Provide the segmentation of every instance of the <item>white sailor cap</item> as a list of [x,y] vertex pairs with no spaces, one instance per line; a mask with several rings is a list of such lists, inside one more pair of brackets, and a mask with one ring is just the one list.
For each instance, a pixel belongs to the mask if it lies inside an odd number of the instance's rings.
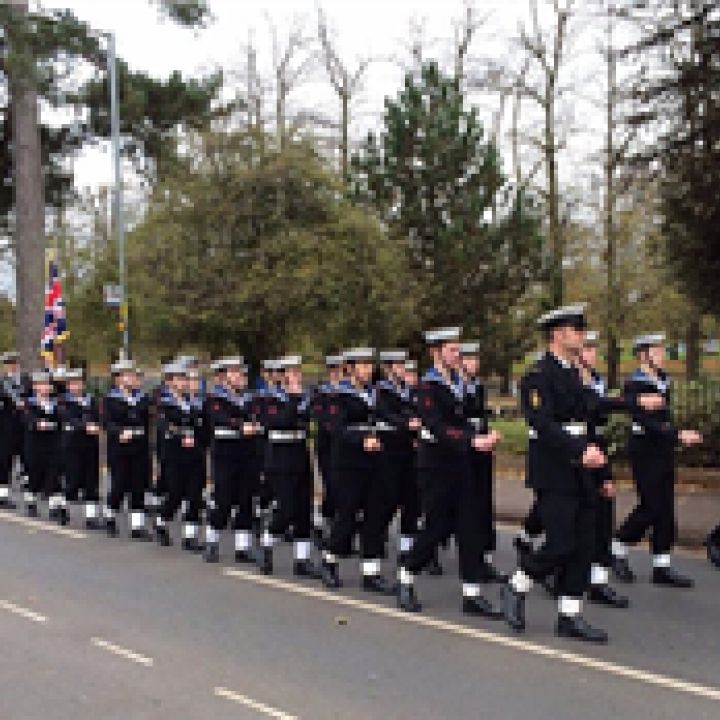
[[219,359],[211,362],[210,367],[211,372],[217,374],[225,371],[225,367],[224,363],[222,359]]
[[33,384],[38,384],[45,383],[49,384],[51,381],[51,373],[47,370],[38,370],[31,373],[31,380]]
[[63,381],[66,377],[67,369],[64,365],[60,365],[50,371],[53,381]]
[[275,371],[280,370],[280,363],[278,359],[265,359],[262,363],[262,368],[267,371]]
[[542,330],[549,330],[557,327],[566,326],[572,326],[583,330],[586,325],[586,315],[587,303],[577,303],[556,308],[545,313],[538,319],[537,324]]
[[176,357],[173,362],[176,364],[184,366],[195,365],[199,364],[199,360],[197,356],[190,354],[183,354]]
[[277,361],[278,365],[278,369],[283,370],[290,368],[296,368],[302,366],[302,355],[288,355],[281,358]]
[[80,368],[74,368],[72,369],[67,369],[64,374],[63,379],[67,381],[74,380],[84,380],[84,371]]
[[163,366],[162,371],[162,375],[165,377],[174,377],[183,376],[186,374],[187,368],[183,365],[177,362],[173,362]]
[[407,358],[407,350],[396,349],[398,350],[385,350],[378,352],[379,362],[388,364],[393,363],[403,363]]
[[346,363],[373,362],[375,357],[375,349],[370,347],[359,347],[346,350],[343,354],[343,358]]
[[638,336],[634,339],[633,346],[633,353],[636,353],[641,350],[651,347],[663,346],[666,342],[666,334],[658,332],[659,333],[651,333]]
[[587,331],[584,336],[583,344],[587,347],[596,347],[599,343],[599,331]]
[[449,342],[459,341],[461,333],[461,327],[444,327],[442,328],[436,328],[424,332],[424,338],[427,345],[434,346]]
[[417,369],[417,363],[414,359],[410,359],[405,361],[405,370],[410,371],[416,371]]
[[110,369],[112,375],[117,375],[125,373],[133,373],[138,374],[137,369],[133,361],[129,360],[120,360],[112,364]]
[[243,356],[237,355],[235,356],[230,356],[222,358],[218,361],[222,364],[223,369],[227,370],[230,369],[236,369],[242,372],[247,372],[247,366]]
[[477,355],[479,352],[480,345],[479,341],[467,341],[460,344],[460,354],[465,356],[472,355]]
[[335,368],[341,366],[343,362],[343,355],[329,355],[325,357],[325,364],[327,368]]
[[15,351],[10,351],[0,354],[0,363],[5,364],[16,364],[19,360],[19,353]]

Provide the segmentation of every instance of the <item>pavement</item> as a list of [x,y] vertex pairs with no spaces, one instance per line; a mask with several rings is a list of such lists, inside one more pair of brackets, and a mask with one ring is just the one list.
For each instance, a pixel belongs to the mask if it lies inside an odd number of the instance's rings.
[[[678,543],[684,546],[695,548],[700,547],[711,530],[720,523],[720,491],[694,486],[677,485],[676,490],[676,503]],[[524,478],[518,474],[504,472],[496,477],[496,514],[499,519],[512,523],[520,523],[525,516],[532,502],[533,496],[531,491],[525,487]],[[620,523],[629,513],[638,501],[634,488],[622,485],[616,490],[616,522]]]
[[[124,526],[116,540],[84,529],[75,507],[68,528],[24,517],[19,511],[0,511],[0,716],[1,720],[186,719],[372,720],[521,719],[571,720],[714,718],[720,716],[720,628],[717,617],[720,574],[698,552],[679,551],[676,567],[697,579],[692,591],[660,589],[648,584],[649,556],[642,548],[631,556],[640,581],[627,589],[634,606],[624,611],[588,606],[587,618],[610,631],[611,644],[595,647],[554,637],[554,601],[538,589],[528,599],[528,632],[518,637],[500,623],[462,615],[453,548],[444,553],[445,576],[418,578],[418,590],[425,612],[411,616],[396,610],[393,599],[368,595],[359,589],[356,558],[341,564],[345,586],[339,593],[326,592],[319,583],[294,579],[288,547],[276,550],[275,574],[266,578],[250,566],[233,565],[229,536],[224,539],[221,564],[209,565],[180,549],[176,527],[174,547],[131,541]],[[506,570],[513,568],[512,528],[501,528],[497,563]],[[496,597],[498,588],[489,586],[486,595]]]

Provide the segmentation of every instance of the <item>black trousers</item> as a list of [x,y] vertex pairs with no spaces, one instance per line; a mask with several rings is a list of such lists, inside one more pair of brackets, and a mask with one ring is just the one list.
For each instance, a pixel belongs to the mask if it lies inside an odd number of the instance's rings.
[[60,460],[57,453],[53,452],[35,452],[32,456],[28,470],[28,490],[37,495],[41,495],[47,498],[61,491]]
[[214,456],[212,460],[212,470],[214,486],[214,496],[215,506],[209,516],[209,523],[212,528],[218,531],[222,530],[228,525],[233,510],[235,511],[233,525],[233,530],[251,530],[253,517],[253,497],[259,492],[257,468],[252,457]]
[[615,507],[614,498],[602,496],[597,497],[595,512],[595,542],[593,558],[593,563],[605,567],[610,567],[612,558],[611,549],[611,545],[614,528],[614,521]]
[[493,454],[476,452],[471,457],[471,470],[478,484],[479,500],[479,510],[478,523],[480,528],[482,541],[482,553],[494,552],[496,548],[495,508],[494,503],[494,487]]
[[300,540],[308,540],[310,535],[312,508],[311,502],[312,494],[312,473],[307,470],[303,472],[287,473],[267,473],[266,478],[276,503],[268,528],[269,533],[276,537],[281,536],[292,527],[294,532],[294,538]]
[[164,463],[165,497],[160,510],[160,517],[167,523],[175,517],[183,501],[187,501],[187,507],[184,517],[185,521],[193,523],[199,522],[202,499],[202,492],[205,480],[205,469],[204,456],[196,452],[175,456],[166,456]]
[[81,495],[86,502],[97,502],[99,498],[99,445],[88,445],[78,447],[66,448],[64,452],[64,465],[66,492],[66,498],[70,501],[77,501]]
[[400,533],[405,536],[415,536],[418,530],[418,524],[420,516],[420,496],[413,452],[406,453],[386,453],[381,462],[381,473],[386,505],[384,522],[386,527],[391,523],[396,513],[400,511]]
[[11,486],[13,457],[9,447],[0,449],[0,485],[4,485]]
[[108,456],[111,478],[110,489],[107,502],[109,508],[116,512],[120,509],[125,498],[129,495],[130,511],[142,511],[144,507],[144,493],[148,482],[149,468],[148,464],[149,459],[146,447],[131,451],[121,451],[113,450]]
[[470,583],[479,582],[482,565],[482,532],[478,524],[480,509],[480,495],[477,481],[469,466],[450,472],[440,469],[420,469],[419,474],[419,484],[425,516],[425,521],[406,559],[405,566],[412,573],[419,573],[433,557],[438,546],[451,535],[455,536],[458,548],[460,577],[462,581]]
[[532,504],[522,524],[524,531],[531,537],[536,537],[542,534],[543,530],[537,496],[536,494]]
[[380,463],[381,457],[373,460],[369,469],[343,469],[333,468],[332,475],[337,480],[335,497],[336,505],[336,512],[331,526],[330,535],[325,544],[325,549],[335,555],[342,556],[347,555],[357,528],[357,518],[362,512],[362,520],[359,528],[362,550],[362,558],[367,559],[375,559],[383,557],[387,498],[383,487]]
[[537,505],[542,527],[545,531],[545,542],[537,551],[521,555],[520,563],[522,570],[535,580],[539,581],[553,574],[557,577],[558,595],[581,598],[587,588],[595,544],[595,498],[593,493],[585,491],[571,493],[545,489],[537,492]]
[[639,498],[639,502],[619,528],[616,535],[617,539],[626,544],[637,544],[649,530],[651,534],[651,548],[654,555],[669,554],[676,537],[675,506],[675,473],[674,460],[670,458],[658,459],[654,462],[650,462],[644,457],[631,457],[631,466]]
[[335,516],[336,505],[332,478],[331,445],[329,440],[318,440],[317,449],[317,460],[323,488],[323,497],[321,507],[321,513],[324,518],[329,521]]

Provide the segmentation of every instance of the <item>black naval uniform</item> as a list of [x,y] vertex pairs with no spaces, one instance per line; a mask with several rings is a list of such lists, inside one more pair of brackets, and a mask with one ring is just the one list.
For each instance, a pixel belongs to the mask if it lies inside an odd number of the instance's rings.
[[234,393],[223,387],[217,388],[207,403],[207,418],[212,439],[210,447],[215,506],[209,514],[206,532],[206,560],[217,563],[219,534],[227,525],[234,509],[234,521],[236,560],[249,559],[248,554],[252,546],[253,496],[257,493],[256,435],[243,435],[243,425],[253,422],[252,402],[254,396],[248,391]]
[[[28,400],[24,417],[25,425],[25,456],[28,461],[28,492],[26,499],[29,514],[37,515],[37,499],[41,495],[50,501],[51,517],[55,517],[62,506],[60,499],[61,486],[60,469],[61,465],[60,448],[60,416],[57,402],[52,397],[43,403],[33,395]],[[65,523],[67,519],[64,514],[59,518]]]
[[336,504],[332,478],[332,464],[331,460],[332,444],[332,418],[330,414],[330,409],[333,405],[333,398],[336,388],[329,383],[322,383],[315,391],[312,402],[312,412],[316,425],[316,455],[323,488],[323,498],[320,513],[324,521],[329,524],[334,516]]
[[[634,480],[639,498],[639,502],[619,528],[616,535],[620,547],[637,543],[643,538],[647,531],[651,531],[651,550],[653,554],[653,580],[662,584],[672,584],[686,587],[692,584],[689,580],[676,575],[670,568],[670,553],[676,537],[675,508],[675,447],[678,441],[678,430],[673,421],[670,403],[670,383],[666,375],[660,370],[656,379],[641,370],[637,370],[625,383],[624,394],[630,400],[642,394],[660,393],[666,401],[663,409],[652,411],[644,410],[634,403],[628,449]],[[616,568],[621,579],[632,580],[625,558],[620,557],[620,568]],[[662,582],[666,575],[670,582]]]
[[[104,420],[107,433],[108,461],[111,478],[111,484],[107,499],[106,511],[108,532],[113,535],[116,531],[116,523],[115,518],[126,496],[129,496],[130,520],[131,533],[134,537],[143,538],[148,537],[145,528],[144,495],[149,479],[149,398],[143,393],[135,390],[128,396],[117,389],[112,389],[105,398]],[[128,431],[131,437],[126,443],[119,440],[124,431]]]
[[589,626],[581,617],[581,600],[588,586],[594,547],[596,488],[593,480],[582,466],[582,456],[591,443],[587,433],[587,424],[590,419],[593,393],[584,388],[577,369],[546,351],[521,381],[521,401],[531,437],[528,453],[528,483],[536,492],[538,511],[545,534],[545,543],[535,552],[524,550],[519,553],[520,568],[503,591],[507,621],[517,630],[524,630],[524,594],[529,590],[532,580],[542,581],[554,574],[559,602],[558,632],[600,642],[608,640],[606,634]]
[[99,434],[91,434],[87,432],[88,425],[100,425],[98,402],[88,394],[79,397],[67,393],[63,396],[60,408],[60,413],[62,428],[62,449],[67,501],[73,502],[78,500],[81,494],[85,505],[85,520],[89,527],[97,527],[99,508]]
[[275,503],[266,531],[262,537],[263,553],[260,569],[267,574],[272,571],[271,547],[293,529],[295,572],[301,575],[309,575],[311,517],[312,509],[312,486],[313,480],[310,456],[307,444],[307,434],[309,419],[309,400],[304,394],[290,394],[277,390],[266,397],[262,421],[266,431],[264,474]]
[[471,447],[472,438],[479,433],[467,423],[465,415],[465,391],[462,383],[457,377],[448,382],[434,367],[425,374],[418,388],[418,410],[423,427],[418,448],[418,476],[425,521],[399,572],[399,603],[401,608],[410,611],[417,611],[421,609],[414,595],[413,579],[433,558],[438,545],[451,535],[455,536],[458,547],[460,576],[463,584],[463,611],[497,619],[501,615],[480,593],[483,563],[482,532],[478,523],[481,512],[479,487],[471,468],[470,454],[478,452]]
[[10,385],[9,378],[4,378],[0,384],[0,506],[12,506],[11,494],[12,488],[12,472],[15,446],[14,446],[16,430],[16,410],[13,390]]
[[328,539],[324,542],[323,561],[323,581],[327,587],[336,588],[341,585],[338,570],[338,557],[347,555],[357,528],[358,516],[363,514],[359,529],[361,544],[363,587],[369,591],[384,592],[389,591],[381,576],[381,559],[384,553],[384,532],[387,500],[382,483],[382,449],[368,452],[364,446],[365,438],[379,435],[376,423],[374,394],[371,387],[357,388],[347,382],[342,382],[328,409],[333,419],[332,432],[332,474],[336,492],[336,511]]
[[[483,560],[483,580],[497,580],[504,579],[492,565],[493,554],[496,549],[496,537],[494,503],[494,453],[472,452],[470,456],[470,469],[478,485],[480,515],[478,521],[481,538],[481,545]],[[485,386],[476,378],[470,378],[465,385],[465,406],[466,420],[477,434],[483,435],[489,433],[489,424]]]
[[186,549],[198,550],[197,535],[205,474],[205,439],[202,407],[193,403],[189,397],[164,393],[158,406],[158,428],[163,450],[163,465],[165,488],[165,497],[159,511],[156,530],[161,544],[170,545],[170,537],[167,525],[175,516],[184,500],[187,504],[183,528],[183,545]]
[[409,389],[386,380],[376,383],[376,411],[378,420],[387,425],[387,431],[382,433],[383,449],[381,470],[387,499],[385,526],[390,524],[396,512],[400,510],[400,527],[399,550],[401,554],[409,552],[417,531],[420,512],[420,503],[415,464],[414,434],[409,428],[410,420],[417,417],[417,410],[412,404]]

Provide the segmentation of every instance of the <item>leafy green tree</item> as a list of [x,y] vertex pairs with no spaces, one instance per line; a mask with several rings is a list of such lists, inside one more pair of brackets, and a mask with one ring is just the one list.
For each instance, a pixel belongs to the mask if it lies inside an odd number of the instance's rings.
[[379,136],[371,132],[352,162],[354,199],[374,207],[395,241],[408,253],[420,296],[420,321],[425,324],[460,322],[484,339],[488,368],[505,374],[519,348],[509,335],[501,343],[498,338],[522,315],[515,307],[532,288],[541,268],[539,220],[530,198],[509,188],[501,171],[499,154],[493,143],[486,140],[476,109],[467,109],[458,81],[444,76],[435,62],[424,65],[418,79],[409,74],[396,100],[386,100],[385,124]]

